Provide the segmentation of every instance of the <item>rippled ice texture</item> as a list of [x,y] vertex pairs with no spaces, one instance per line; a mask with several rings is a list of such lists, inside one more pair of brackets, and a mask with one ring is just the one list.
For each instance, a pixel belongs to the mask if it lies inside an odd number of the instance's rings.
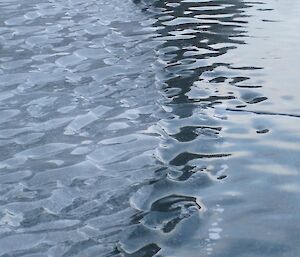
[[298,257],[300,252],[300,158],[299,60],[300,56],[300,2],[293,0],[246,1],[240,0],[168,0],[164,1],[94,0],[1,0],[0,5],[0,202],[0,256],[55,257],[65,256],[194,257]]

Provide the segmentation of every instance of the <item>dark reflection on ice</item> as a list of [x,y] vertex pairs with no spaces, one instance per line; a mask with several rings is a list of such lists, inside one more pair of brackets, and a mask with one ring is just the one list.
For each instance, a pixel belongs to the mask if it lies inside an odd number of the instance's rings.
[[135,257],[190,256],[240,257],[259,256],[296,256],[299,252],[299,197],[300,191],[299,168],[299,110],[298,105],[299,37],[298,33],[300,5],[292,1],[274,1],[212,0],[120,1],[116,0],[24,1],[5,0],[0,3],[0,147],[0,256],[130,256]]

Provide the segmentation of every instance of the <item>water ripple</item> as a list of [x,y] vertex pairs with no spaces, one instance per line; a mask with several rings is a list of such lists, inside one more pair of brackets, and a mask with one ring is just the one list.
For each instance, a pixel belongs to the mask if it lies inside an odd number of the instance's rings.
[[300,5],[294,1],[266,1],[220,0],[148,1],[144,0],[124,1],[113,0],[25,1],[5,0],[0,3],[1,18],[0,37],[0,113],[0,256],[107,256],[157,257],[168,256],[296,256],[300,250],[298,241],[299,181],[299,114],[297,90],[298,79],[299,39],[298,32]]

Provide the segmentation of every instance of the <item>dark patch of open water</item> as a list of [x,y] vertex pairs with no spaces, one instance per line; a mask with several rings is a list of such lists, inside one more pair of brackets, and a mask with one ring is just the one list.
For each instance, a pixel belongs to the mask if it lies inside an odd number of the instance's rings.
[[174,257],[236,257],[298,257],[300,252],[300,158],[299,58],[300,54],[300,5],[297,1],[287,0],[256,1],[228,0],[199,1],[195,0],[138,1],[100,0],[48,0],[3,0],[0,4],[0,193],[0,256],[55,257],[79,256]]

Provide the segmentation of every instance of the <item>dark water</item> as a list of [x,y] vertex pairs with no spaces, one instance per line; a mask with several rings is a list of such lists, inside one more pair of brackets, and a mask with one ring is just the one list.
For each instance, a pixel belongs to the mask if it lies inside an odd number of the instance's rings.
[[0,5],[0,220],[0,256],[55,257],[78,256],[99,257],[207,257],[300,257],[300,122],[299,94],[300,46],[300,3],[294,0],[244,1],[240,0],[184,1],[56,0],[1,0]]

